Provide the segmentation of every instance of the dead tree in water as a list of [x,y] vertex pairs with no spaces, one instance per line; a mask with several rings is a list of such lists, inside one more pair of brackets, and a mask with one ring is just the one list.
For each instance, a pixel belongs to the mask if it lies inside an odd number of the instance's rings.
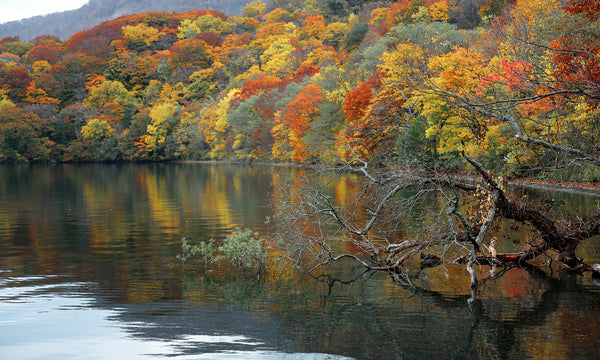
[[[365,162],[339,169],[343,174],[354,173],[361,174],[364,180],[359,189],[354,189],[355,197],[343,204],[336,202],[327,187],[340,180],[336,173],[331,171],[314,174],[322,178],[295,178],[283,188],[288,193],[280,195],[289,200],[279,204],[280,244],[292,258],[310,272],[343,259],[349,259],[368,269],[403,274],[408,263],[420,262],[421,269],[453,263],[464,264],[471,275],[471,285],[476,288],[477,280],[473,265],[491,265],[500,267],[531,266],[529,262],[543,255],[555,254],[554,259],[564,270],[580,272],[592,270],[576,253],[577,246],[585,240],[600,234],[600,215],[559,221],[552,218],[541,206],[537,206],[517,195],[508,194],[503,179],[493,177],[473,158],[463,153],[464,158],[475,168],[481,177],[480,181],[457,179],[447,175],[423,171],[371,171]],[[529,225],[534,234],[521,251],[514,253],[498,253],[493,243],[500,240],[491,231],[497,232],[503,219]]]

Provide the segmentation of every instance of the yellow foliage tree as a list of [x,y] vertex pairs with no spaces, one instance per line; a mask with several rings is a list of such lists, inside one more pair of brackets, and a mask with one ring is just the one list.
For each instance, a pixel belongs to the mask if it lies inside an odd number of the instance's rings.
[[144,23],[139,24],[134,26],[124,26],[122,29],[123,38],[128,48],[137,51],[144,50],[150,47],[152,43],[158,41],[160,37],[160,32],[158,29],[149,26]]
[[384,78],[384,84],[398,92],[404,92],[404,94],[397,93],[398,97],[410,96],[411,85],[418,79],[422,78],[426,70],[426,55],[420,47],[414,44],[406,43],[406,44],[398,44],[394,52],[386,53],[381,57],[381,63],[378,68],[386,75]]
[[52,104],[59,105],[60,101],[57,99],[48,96],[48,95],[45,91],[41,89],[36,87],[32,81],[28,87],[26,92],[26,96],[23,101],[30,104],[35,104],[39,105],[48,104]]
[[35,78],[41,75],[49,72],[52,70],[52,66],[48,61],[44,60],[40,60],[35,62],[32,64],[32,70],[33,70],[32,74]]
[[196,99],[200,99],[204,98],[212,93],[216,90],[216,85],[213,80],[214,74],[214,70],[211,68],[207,69],[203,69],[195,72],[189,77],[190,83],[186,86],[184,90],[187,98]]
[[486,81],[497,69],[482,55],[464,48],[457,48],[453,52],[429,59],[429,71],[432,75],[430,79],[432,91],[426,91],[422,96],[422,115],[426,117],[428,126],[426,132],[427,137],[431,138],[435,137],[438,141],[437,150],[440,154],[451,157],[458,156],[463,151],[473,156],[484,157],[488,162],[493,161],[492,157],[501,158],[513,150],[510,131],[510,127],[495,118],[472,112],[462,107],[452,103],[452,97],[446,94],[453,94],[467,99],[490,100],[494,93],[486,93],[491,88],[485,88]]
[[257,0],[247,4],[244,8],[242,16],[245,17],[255,17],[255,16],[263,14],[266,9],[267,5],[262,1],[261,0]]
[[179,105],[163,103],[154,106],[150,112],[151,123],[147,127],[147,131],[148,135],[145,139],[146,145],[151,149],[166,142],[166,138],[172,131],[176,125],[177,120],[176,113],[181,110]]
[[306,38],[317,39],[322,39],[324,34],[328,27],[325,24],[325,18],[321,15],[310,15],[312,16],[307,16],[303,23],[302,37]]
[[223,21],[222,19],[209,15],[203,15],[193,20],[191,19],[187,19],[183,20],[178,28],[179,32],[177,36],[180,39],[190,39],[201,33],[208,32],[212,32],[218,34],[228,34],[232,32],[235,25],[229,21]]
[[208,155],[211,159],[222,159],[226,157],[227,151],[233,140],[229,139],[231,133],[231,127],[228,121],[228,114],[232,101],[239,93],[240,89],[233,89],[228,92],[226,96],[217,102],[212,104],[207,108],[202,116],[200,123],[200,131],[206,143],[210,146],[211,150]]
[[448,10],[449,10],[448,4],[446,0],[442,0],[432,4],[429,8],[429,14],[431,21],[436,21],[445,22],[449,20]]
[[267,73],[280,75],[284,77],[288,76],[292,74],[292,70],[288,68],[290,54],[294,49],[290,42],[290,39],[285,36],[274,41],[264,53],[260,57],[261,62],[263,65],[262,70]]
[[96,142],[103,142],[107,140],[115,131],[106,120],[103,120],[95,117],[89,120],[83,127],[82,125],[81,134],[83,141]]

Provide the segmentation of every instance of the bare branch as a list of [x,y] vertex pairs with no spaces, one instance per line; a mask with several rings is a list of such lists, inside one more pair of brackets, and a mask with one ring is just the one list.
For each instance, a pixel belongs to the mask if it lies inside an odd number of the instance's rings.
[[600,166],[600,158],[581,150],[539,139],[529,137],[524,135],[522,128],[517,119],[511,115],[504,109],[500,110],[492,108],[496,105],[505,104],[511,104],[511,107],[526,103],[531,104],[544,99],[559,96],[575,95],[588,96],[586,93],[578,89],[564,89],[552,91],[523,98],[500,99],[484,103],[476,103],[464,97],[443,90],[436,86],[430,85],[430,89],[434,92],[456,101],[456,106],[460,108],[492,118],[498,119],[499,121],[510,124],[515,132],[515,138],[522,142],[541,146],[556,151],[578,157],[584,161]]
[[583,151],[565,146],[560,145],[543,140],[527,137],[528,136],[516,135],[516,139],[524,142],[545,147],[549,149],[579,157],[583,161],[591,163],[595,165],[600,166],[600,158],[591,155]]
[[501,191],[495,190],[493,193],[493,197],[490,205],[490,209],[485,219],[475,240],[478,248],[482,246],[486,235],[493,221],[496,216],[497,208],[497,203],[499,199]]

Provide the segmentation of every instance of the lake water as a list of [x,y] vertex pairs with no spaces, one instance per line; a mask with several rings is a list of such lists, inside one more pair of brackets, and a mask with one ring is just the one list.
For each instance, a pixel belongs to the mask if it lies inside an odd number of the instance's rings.
[[[331,277],[313,278],[291,271],[279,276],[241,276],[222,269],[207,271],[200,266],[182,266],[177,259],[183,237],[193,244],[213,238],[218,241],[238,226],[250,227],[266,235],[271,230],[265,219],[271,215],[269,204],[278,177],[303,170],[284,167],[185,163],[175,164],[68,165],[48,166],[0,166],[0,359],[450,359],[597,359],[600,353],[600,293],[589,274],[579,276],[512,269],[496,280],[485,280],[486,268],[480,269],[483,279],[477,300],[469,305],[468,276],[462,267],[428,273],[420,279],[423,290],[398,287],[384,273],[366,273],[350,264],[335,270]],[[593,207],[597,199],[576,195],[541,193],[555,202],[564,198],[573,206]],[[600,262],[600,241],[590,241],[580,250],[588,263]]]

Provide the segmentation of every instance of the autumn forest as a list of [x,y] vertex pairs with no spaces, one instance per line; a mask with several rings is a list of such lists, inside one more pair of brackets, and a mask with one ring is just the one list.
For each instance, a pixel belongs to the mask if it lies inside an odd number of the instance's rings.
[[297,0],[278,0],[267,4],[258,0],[247,5],[239,17],[212,10],[201,10],[182,13],[152,12],[123,17],[75,34],[65,41],[47,34],[26,42],[14,36],[0,39],[0,162],[49,162],[215,160],[339,164],[355,158],[378,164],[417,160],[426,165],[461,171],[469,167],[461,154],[466,153],[490,169],[508,175],[553,177],[561,180],[600,181],[600,170],[595,163],[579,163],[541,142],[577,149],[586,154],[598,154],[600,142],[600,29],[600,4],[593,0],[403,0],[391,3]]

